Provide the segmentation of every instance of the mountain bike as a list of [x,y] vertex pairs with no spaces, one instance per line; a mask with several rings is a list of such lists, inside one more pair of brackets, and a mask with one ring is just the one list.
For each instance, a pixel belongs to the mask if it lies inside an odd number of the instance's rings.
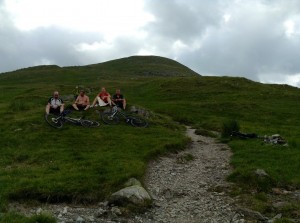
[[122,112],[117,106],[113,106],[111,111],[101,113],[101,117],[104,123],[111,125],[116,124],[118,124],[120,120],[120,118],[122,118],[124,119],[126,123],[130,124],[135,127],[147,127],[148,125],[147,121],[143,119],[135,114],[128,114],[124,112]]
[[80,125],[86,127],[97,127],[101,124],[99,122],[85,119],[81,118],[82,117],[78,118],[68,117],[67,115],[71,113],[71,110],[66,110],[61,114],[57,115],[57,114],[50,113],[45,115],[45,119],[47,123],[51,126],[55,128],[60,128],[62,127],[64,123],[68,122],[76,125]]

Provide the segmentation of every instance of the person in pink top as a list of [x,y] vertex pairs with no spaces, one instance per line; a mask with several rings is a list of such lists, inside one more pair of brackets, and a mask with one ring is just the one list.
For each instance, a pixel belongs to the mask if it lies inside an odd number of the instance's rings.
[[91,107],[94,107],[98,101],[98,105],[100,106],[104,106],[108,105],[112,106],[112,104],[111,95],[106,91],[105,87],[102,87],[101,92],[97,95],[92,104]]
[[85,96],[85,92],[84,90],[80,90],[80,93],[76,99],[73,105],[72,105],[75,110],[86,110],[90,107],[90,103],[89,98],[86,94]]

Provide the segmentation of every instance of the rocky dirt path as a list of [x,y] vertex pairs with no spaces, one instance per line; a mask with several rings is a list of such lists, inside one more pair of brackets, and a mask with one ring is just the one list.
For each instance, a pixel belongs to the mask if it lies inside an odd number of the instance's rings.
[[229,163],[231,153],[229,147],[224,144],[218,143],[215,139],[194,134],[195,130],[188,127],[187,134],[192,140],[191,145],[185,150],[176,154],[172,154],[158,159],[150,163],[144,182],[146,188],[154,200],[154,206],[145,213],[136,215],[129,217],[122,217],[121,209],[116,207],[112,209],[104,202],[92,207],[75,207],[64,205],[47,205],[28,209],[19,205],[12,205],[12,208],[27,214],[31,214],[43,211],[50,212],[57,218],[58,222],[127,222],[143,222],[147,223],[162,222],[182,223],[205,222],[232,222],[237,223],[242,222],[246,222],[236,209],[231,198],[223,192],[231,185],[224,178],[230,173],[231,169]]
[[155,207],[140,218],[141,222],[176,222],[180,223],[205,222],[244,222],[244,219],[236,212],[233,204],[233,200],[222,191],[229,187],[229,183],[225,181],[226,176],[230,173],[231,169],[229,163],[231,153],[229,147],[224,144],[217,143],[215,139],[198,135],[195,135],[195,129],[187,128],[187,135],[192,139],[192,143],[188,149],[177,154],[172,154],[166,157],[163,157],[151,163],[146,177],[145,182],[148,191],[154,199]]

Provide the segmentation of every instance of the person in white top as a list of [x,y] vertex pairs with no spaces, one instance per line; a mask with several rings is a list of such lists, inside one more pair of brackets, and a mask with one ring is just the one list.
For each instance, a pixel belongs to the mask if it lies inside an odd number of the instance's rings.
[[63,100],[59,97],[59,93],[58,91],[54,91],[53,96],[49,98],[48,102],[46,106],[46,114],[52,113],[57,114],[59,114],[63,112],[64,108],[64,104]]

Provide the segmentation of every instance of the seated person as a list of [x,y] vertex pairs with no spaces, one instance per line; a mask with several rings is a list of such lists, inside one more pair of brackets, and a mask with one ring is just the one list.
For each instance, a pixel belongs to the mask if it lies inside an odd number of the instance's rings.
[[101,92],[97,95],[92,104],[91,107],[94,107],[98,101],[98,105],[101,106],[105,106],[109,104],[111,107],[112,105],[111,96],[106,90],[104,87],[102,87]]
[[126,100],[122,94],[121,95],[120,89],[116,89],[116,94],[113,95],[113,99],[112,100],[114,103],[115,104],[120,108],[124,109],[125,111],[126,107]]
[[53,96],[49,98],[48,102],[46,106],[46,114],[52,113],[55,114],[59,114],[63,112],[64,108],[64,103],[62,99],[58,97],[60,96],[59,95],[58,91],[54,91]]
[[86,94],[85,96],[85,92],[84,90],[80,90],[80,94],[77,97],[73,105],[72,105],[74,109],[78,111],[79,110],[86,110],[90,107],[90,103],[89,98]]

